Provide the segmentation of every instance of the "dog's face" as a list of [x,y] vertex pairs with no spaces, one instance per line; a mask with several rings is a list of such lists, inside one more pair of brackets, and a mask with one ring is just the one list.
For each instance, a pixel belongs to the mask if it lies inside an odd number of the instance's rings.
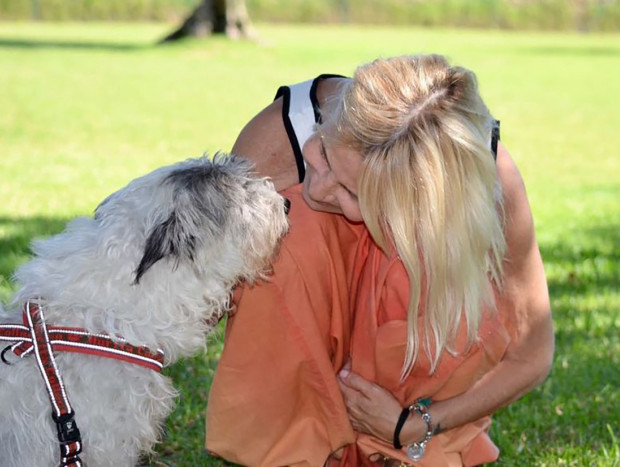
[[141,258],[135,266],[134,284],[138,283],[160,260],[173,261],[175,266],[190,265],[197,271],[205,269],[209,263],[218,263],[217,273],[224,281],[234,279],[226,276],[227,271],[241,279],[252,281],[267,270],[279,240],[289,227],[286,217],[286,200],[276,192],[271,182],[252,176],[250,163],[238,157],[216,154],[212,162],[206,158],[190,159],[172,166],[164,167],[134,181],[102,202],[95,212],[95,220],[104,227],[125,229],[124,235],[112,237],[129,239],[133,236],[135,241],[142,244]]
[[34,297],[43,297],[47,304],[47,317],[53,322],[121,335],[135,344],[162,347],[172,362],[180,355],[191,355],[201,346],[215,316],[220,316],[228,308],[231,288],[239,281],[252,281],[265,275],[269,269],[280,239],[288,229],[284,198],[276,192],[271,182],[252,176],[252,166],[246,161],[234,156],[216,155],[212,162],[206,158],[192,159],[159,169],[133,181],[107,198],[96,210],[94,218],[82,217],[72,220],[63,233],[33,243],[34,258],[19,268],[15,275],[20,288],[14,299],[14,303],[21,303]]

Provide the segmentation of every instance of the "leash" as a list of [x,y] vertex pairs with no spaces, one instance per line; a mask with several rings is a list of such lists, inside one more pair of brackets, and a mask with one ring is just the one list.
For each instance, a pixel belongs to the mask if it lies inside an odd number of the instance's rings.
[[61,375],[54,358],[54,351],[64,351],[82,353],[116,359],[142,366],[158,372],[163,368],[164,358],[163,350],[153,352],[147,348],[134,346],[119,338],[112,339],[108,334],[90,333],[81,328],[63,327],[47,327],[40,303],[27,301],[23,309],[23,325],[7,324],[0,324],[0,340],[14,343],[5,348],[0,355],[3,362],[12,365],[5,357],[6,352],[11,351],[20,358],[35,354],[37,365],[42,376],[52,405],[52,417],[56,425],[60,447],[60,467],[85,467],[79,456],[82,451],[82,444],[80,431],[74,419],[75,413],[69,402]]

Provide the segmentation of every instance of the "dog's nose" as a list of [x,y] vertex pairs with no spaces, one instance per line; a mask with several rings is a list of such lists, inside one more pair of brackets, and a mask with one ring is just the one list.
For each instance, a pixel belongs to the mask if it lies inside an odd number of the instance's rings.
[[284,202],[285,214],[288,214],[290,210],[291,202],[286,198],[284,198]]

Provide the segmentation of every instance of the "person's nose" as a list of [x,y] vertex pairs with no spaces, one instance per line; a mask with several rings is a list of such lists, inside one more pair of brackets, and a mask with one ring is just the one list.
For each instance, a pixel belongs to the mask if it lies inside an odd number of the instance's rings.
[[308,192],[311,198],[319,202],[326,202],[328,203],[332,201],[335,195],[333,195],[336,184],[331,174],[327,173],[322,175],[316,174],[311,183]]

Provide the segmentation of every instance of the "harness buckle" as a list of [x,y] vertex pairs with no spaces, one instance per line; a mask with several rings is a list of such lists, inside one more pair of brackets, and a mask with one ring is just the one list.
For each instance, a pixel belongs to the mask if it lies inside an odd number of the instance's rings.
[[77,442],[81,442],[81,435],[77,425],[74,419],[74,411],[57,416],[53,413],[52,416],[56,425],[58,433],[58,439],[61,443],[66,444]]
[[10,366],[14,364],[10,362],[10,361],[6,359],[5,354],[6,353],[12,350],[12,346],[10,345],[6,347],[5,347],[0,354],[0,358],[4,364],[8,365]]

